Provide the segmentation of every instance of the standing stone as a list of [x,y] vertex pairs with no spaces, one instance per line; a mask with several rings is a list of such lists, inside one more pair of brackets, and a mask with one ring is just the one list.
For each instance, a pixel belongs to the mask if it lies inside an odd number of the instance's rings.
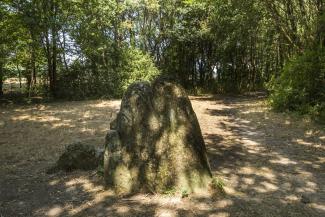
[[147,82],[138,82],[129,86],[122,100],[121,107],[116,120],[111,124],[110,129],[106,137],[104,160],[104,176],[107,185],[114,189],[117,193],[124,194],[139,192],[163,192],[169,189],[173,189],[181,191],[196,192],[207,189],[211,179],[211,172],[206,154],[206,150],[199,123],[184,89],[173,83],[162,79],[158,79],[151,84]]

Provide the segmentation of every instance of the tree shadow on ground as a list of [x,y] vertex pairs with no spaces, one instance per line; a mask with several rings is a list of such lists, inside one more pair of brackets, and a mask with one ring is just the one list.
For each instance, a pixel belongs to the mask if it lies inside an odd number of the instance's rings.
[[[65,144],[78,140],[88,140],[98,145],[102,145],[105,134],[114,115],[118,109],[120,102],[112,103],[108,101],[74,102],[66,104],[50,104],[0,108],[1,119],[6,123],[0,131],[0,214],[5,217],[10,216],[324,216],[325,187],[324,150],[322,137],[324,133],[310,127],[296,127],[300,122],[258,108],[252,110],[251,98],[218,97],[207,101],[193,99],[194,108],[198,114],[208,152],[211,167],[214,175],[224,180],[226,195],[217,195],[213,197],[204,195],[185,198],[142,194],[123,198],[104,188],[102,177],[96,176],[96,171],[85,172],[77,171],[70,173],[61,172],[51,175],[45,173],[46,169],[53,164],[63,150]],[[306,201],[302,200],[302,196],[306,196]]]
[[[284,116],[274,114],[262,109],[253,111],[246,106],[247,99],[237,100],[232,98],[217,102],[226,106],[222,108],[206,109],[207,115],[218,116],[225,116],[224,121],[220,121],[217,127],[222,131],[230,133],[228,141],[224,139],[217,145],[206,137],[211,166],[218,176],[224,177],[227,181],[232,192],[228,195],[234,201],[232,207],[240,206],[244,203],[258,206],[251,212],[247,210],[243,212],[252,216],[321,216],[325,214],[324,203],[325,195],[324,186],[325,176],[324,159],[325,153],[321,138],[325,134],[308,127],[304,129],[296,127],[297,121]],[[232,213],[236,216],[240,213]]]

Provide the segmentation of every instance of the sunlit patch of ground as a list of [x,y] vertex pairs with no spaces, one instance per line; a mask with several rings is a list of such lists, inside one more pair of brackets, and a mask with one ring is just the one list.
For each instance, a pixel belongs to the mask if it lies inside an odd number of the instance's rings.
[[86,141],[97,146],[102,146],[110,122],[115,116],[119,108],[120,101],[97,100],[93,101],[54,103],[22,106],[10,105],[0,107],[0,216],[151,216],[208,216],[212,217],[243,216],[325,216],[325,152],[324,148],[325,134],[321,126],[283,114],[276,114],[268,110],[263,100],[256,100],[246,97],[191,97],[192,103],[199,120],[207,146],[210,163],[214,174],[224,180],[226,195],[191,195],[185,198],[178,196],[140,194],[124,198],[119,197],[103,186],[102,178],[96,175],[95,171],[86,172],[78,171],[48,175],[44,172],[58,159],[66,144],[76,141]]
[[5,80],[4,81],[3,86],[3,90],[5,93],[14,92],[25,89],[26,88],[26,84],[27,82],[25,78],[21,78],[21,80],[18,79],[20,78],[9,78]]

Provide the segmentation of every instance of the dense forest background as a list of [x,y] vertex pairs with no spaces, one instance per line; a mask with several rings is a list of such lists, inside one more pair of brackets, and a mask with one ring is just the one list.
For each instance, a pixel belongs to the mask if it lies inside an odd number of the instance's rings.
[[28,96],[44,96],[56,98],[81,99],[91,97],[120,97],[128,85],[137,80],[149,80],[160,74],[171,76],[177,80],[192,93],[236,93],[259,90],[268,90],[271,105],[278,110],[297,110],[303,113],[308,113],[325,118],[325,17],[323,0],[143,0],[0,0],[0,96],[4,95],[2,86],[5,79],[14,77],[27,82],[20,91]]

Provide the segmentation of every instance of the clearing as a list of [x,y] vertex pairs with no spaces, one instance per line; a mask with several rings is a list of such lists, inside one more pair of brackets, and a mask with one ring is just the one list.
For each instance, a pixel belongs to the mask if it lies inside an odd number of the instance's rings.
[[325,133],[323,127],[297,117],[274,113],[268,110],[263,99],[247,97],[204,96],[206,97],[191,97],[192,104],[198,117],[207,147],[211,167],[214,175],[222,179],[225,184],[226,194],[215,197],[190,196],[186,198],[164,195],[136,195],[131,197],[121,198],[104,188],[101,177],[97,176],[95,171],[87,172],[77,171],[70,173],[61,172],[49,175],[44,172],[58,159],[66,144],[79,140],[88,141],[101,147],[110,122],[118,111],[120,100],[100,100],[76,102],[62,102],[28,105],[1,105],[0,111],[0,217],[31,216],[190,216],[285,216],[325,216]]

